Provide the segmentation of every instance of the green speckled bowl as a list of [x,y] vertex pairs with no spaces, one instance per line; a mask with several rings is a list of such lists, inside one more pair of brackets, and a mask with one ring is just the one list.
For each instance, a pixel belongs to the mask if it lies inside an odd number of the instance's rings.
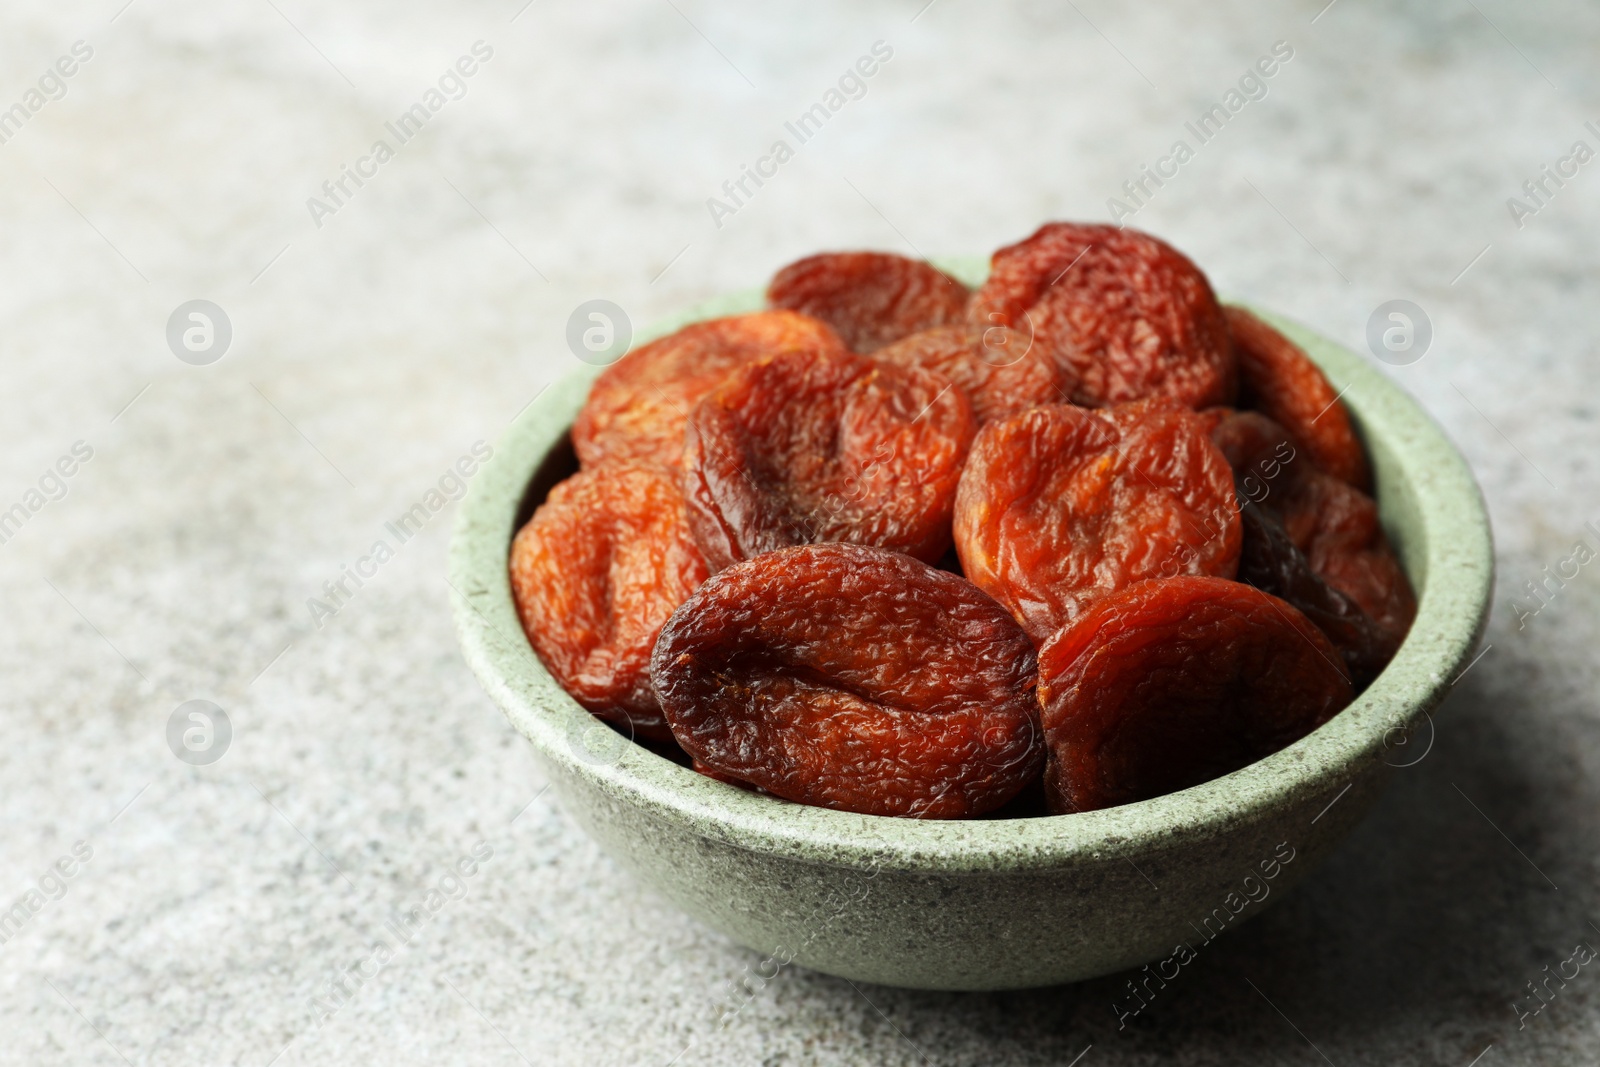
[[[1258,912],[1311,872],[1374,803],[1390,767],[1416,761],[1432,727],[1407,747],[1403,731],[1435,708],[1468,661],[1486,618],[1492,582],[1492,539],[1480,494],[1462,457],[1418,405],[1363,359],[1274,315],[1261,313],[1306,348],[1338,388],[1364,436],[1374,465],[1383,520],[1421,597],[1415,626],[1391,665],[1355,703],[1303,740],[1244,770],[1168,796],[1098,812],[1035,819],[934,822],[863,816],[783,802],[716,782],[629,743],[598,724],[552,680],[522,635],[509,588],[507,561],[512,535],[553,480],[571,468],[567,432],[598,368],[583,368],[542,393],[511,425],[462,504],[449,555],[458,633],[467,660],[495,702],[528,739],[568,810],[620,863],[696,918],[769,957],[763,975],[790,961],[855,980],[934,989],[971,990],[1029,987],[1085,979],[1191,951]],[[696,320],[760,308],[761,293],[753,291],[711,301],[641,334],[641,342]],[[983,261],[955,260],[940,265],[975,285],[987,269]]]

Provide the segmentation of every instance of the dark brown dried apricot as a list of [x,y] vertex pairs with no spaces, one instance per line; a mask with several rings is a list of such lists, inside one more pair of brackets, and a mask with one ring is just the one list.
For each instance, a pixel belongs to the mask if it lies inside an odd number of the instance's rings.
[[1044,406],[984,427],[975,441],[957,493],[954,538],[965,575],[1011,612],[1035,641],[1045,640],[1097,599],[1142,579],[1188,573],[1234,577],[1240,546],[1240,527],[1231,471],[1200,416],[1163,397],[1098,411],[1059,405]]
[[1004,419],[1041,404],[1064,403],[1070,398],[1073,379],[1052,358],[1030,350],[1029,339],[1006,328],[959,325],[920,331],[875,352],[872,358],[880,362],[919,367],[945,376],[968,395],[978,424]]
[[529,641],[554,678],[573,698],[600,718],[630,725],[640,736],[671,739],[649,679],[649,660],[656,638],[671,613],[708,576],[705,565],[689,534],[682,495],[671,472],[654,467],[613,465],[580,472],[555,487],[513,541],[510,558],[511,584],[519,616]]
[[1238,579],[1294,605],[1327,636],[1339,653],[1356,690],[1361,691],[1383,670],[1398,648],[1399,636],[1378,626],[1355,601],[1327,583],[1313,568],[1305,555],[1293,544],[1279,520],[1263,506],[1241,500],[1242,544]]
[[842,252],[813,255],[789,264],[775,274],[766,293],[770,305],[812,315],[830,324],[853,350],[864,355],[918,331],[963,321],[970,293],[965,286],[924,261],[893,254],[873,252]]
[[1279,514],[1293,542],[1307,555],[1313,569],[1331,585],[1353,599],[1380,626],[1399,641],[1405,637],[1416,614],[1416,599],[1407,577],[1382,528],[1375,501],[1358,490],[1319,471],[1309,471],[1301,481],[1299,494]]
[[1187,576],[1138,583],[1099,601],[1041,648],[1039,696],[1049,757],[1045,773],[1046,796],[1054,813],[1090,811],[1165,795],[1238,770],[1305,736],[1348,704],[1353,692],[1338,655],[1322,632],[1291,605],[1240,582]]
[[1223,307],[1239,364],[1241,383],[1239,406],[1260,412],[1285,428],[1305,449],[1311,461],[1328,474],[1366,492],[1370,487],[1370,475],[1364,452],[1338,394],[1317,365],[1289,338],[1244,308],[1227,306]]
[[1416,611],[1415,597],[1409,582],[1382,529],[1375,501],[1359,490],[1327,474],[1300,456],[1300,444],[1282,427],[1258,412],[1237,412],[1222,420],[1211,435],[1236,472],[1241,499],[1261,505],[1280,522],[1294,546],[1306,556],[1315,574],[1360,606],[1396,647],[1407,633]]
[[781,352],[844,352],[844,343],[826,323],[791,311],[775,310],[694,323],[626,354],[597,377],[571,431],[574,447],[584,468],[611,462],[653,463],[675,468],[682,453],[685,423],[695,404],[741,365]]
[[1111,226],[1060,222],[1047,224],[1028,238],[994,253],[989,277],[969,305],[969,320],[983,326],[1007,326],[1033,337],[1035,345],[1070,370],[1077,381],[1072,402],[1088,406],[1106,406],[1160,394],[1195,409],[1234,401],[1237,370],[1224,316],[1203,273],[1187,258],[1162,241],[1138,231]]
[[847,353],[791,353],[743,366],[695,407],[686,439],[683,482],[694,537],[713,571],[762,552],[796,544],[843,541],[898,550],[928,562],[937,561],[950,543],[950,525],[956,487],[975,426],[967,399],[945,378],[920,369],[885,365]]
[[868,814],[929,818],[971,818],[1002,806],[1038,775],[1043,759],[1034,693],[1035,663],[1031,643],[1002,608],[964,580],[892,551],[833,542],[766,553],[729,568],[708,581],[673,614],[656,645],[651,676],[679,745],[712,770],[793,801]]
[[1243,412],[1225,408],[1214,408],[1200,413],[1213,439],[1233,470],[1240,503],[1264,501],[1275,492],[1281,497],[1291,492],[1302,473],[1311,466],[1303,446],[1280,425],[1258,412]]

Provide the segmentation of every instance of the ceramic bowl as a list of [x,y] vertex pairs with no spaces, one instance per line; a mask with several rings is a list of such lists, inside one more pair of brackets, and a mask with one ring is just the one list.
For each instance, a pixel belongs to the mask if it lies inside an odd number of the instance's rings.
[[[1277,900],[1312,870],[1367,812],[1393,768],[1417,762],[1431,742],[1431,713],[1468,663],[1486,618],[1492,582],[1492,540],[1481,496],[1462,457],[1422,409],[1366,360],[1269,312],[1258,312],[1303,346],[1340,391],[1370,451],[1383,521],[1420,596],[1416,623],[1391,665],[1354,703],[1303,740],[1247,768],[1181,792],[1108,810],[1044,818],[934,822],[865,816],[783,802],[710,780],[628,741],[596,721],[555,684],[521,633],[506,570],[512,537],[551,485],[575,469],[567,432],[599,368],[583,368],[539,394],[507,430],[461,506],[449,554],[457,627],[466,660],[511,723],[526,737],[568,812],[624,867],[697,919],[767,957],[757,967],[764,976],[791,962],[858,981],[943,990],[1020,988],[1075,981],[1149,963],[1165,974]],[[759,309],[762,294],[755,290],[713,300],[640,334],[639,343],[699,319]],[[987,267],[982,261],[944,261],[940,265],[975,285]]]

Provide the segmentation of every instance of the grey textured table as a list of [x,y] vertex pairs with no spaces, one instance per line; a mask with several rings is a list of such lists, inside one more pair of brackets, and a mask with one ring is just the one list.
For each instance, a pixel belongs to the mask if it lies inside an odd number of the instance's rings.
[[[4,705],[0,1061],[22,1064],[603,1063],[1145,1064],[1567,1064],[1600,1059],[1600,965],[1581,966],[1537,1015],[1528,987],[1596,943],[1599,569],[1571,563],[1536,615],[1525,584],[1561,567],[1600,510],[1594,387],[1600,166],[1572,146],[1598,148],[1600,11],[1572,3],[1533,10],[1504,0],[1398,4],[1013,5],[951,0],[789,5],[760,14],[696,0],[641,0],[610,12],[547,0],[408,5],[267,0],[98,0],[8,7],[1,40],[0,157],[0,511],[21,504],[0,548]],[[1192,253],[1222,290],[1276,307],[1364,351],[1367,319],[1387,299],[1414,300],[1433,323],[1429,351],[1390,373],[1433,411],[1479,472],[1497,528],[1501,585],[1485,654],[1454,687],[1431,748],[1315,880],[1212,949],[1120,1033],[1111,1007],[1124,979],[997,996],[914,993],[786,970],[720,1024],[715,1013],[756,958],[677,913],[623,874],[576,829],[456,653],[443,570],[452,466],[575,361],[564,340],[568,314],[587,298],[616,300],[637,324],[710,294],[759,282],[786,260],[820,248],[873,246],[925,254],[984,252],[1056,216],[1101,219],[1146,164],[1167,171],[1130,219]],[[168,749],[168,719],[191,698],[224,707],[234,734],[221,760],[191,767]],[[221,306],[233,335],[220,361],[190,366],[168,346],[168,316],[195,297]],[[785,130],[879,42],[890,54],[802,144]],[[1281,40],[1290,52],[1204,143],[1187,130]],[[395,914],[420,902],[426,918],[381,966],[371,947]],[[421,502],[420,531],[402,543],[385,526]],[[379,538],[394,558],[361,564]]]

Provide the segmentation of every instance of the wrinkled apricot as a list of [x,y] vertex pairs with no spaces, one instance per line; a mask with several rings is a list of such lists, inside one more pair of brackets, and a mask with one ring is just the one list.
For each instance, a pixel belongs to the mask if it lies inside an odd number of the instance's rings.
[[671,613],[707,576],[705,564],[690,537],[682,495],[671,473],[659,468],[613,465],[575,474],[555,487],[513,541],[510,558],[511,585],[518,613],[529,641],[556,681],[577,701],[600,718],[629,725],[640,737],[671,738],[649,679],[649,659],[658,634]]
[[1365,455],[1337,391],[1307,354],[1286,336],[1250,312],[1240,307],[1226,306],[1224,310],[1238,360],[1241,380],[1239,407],[1256,410],[1284,427],[1305,449],[1311,461],[1329,475],[1366,492],[1370,487],[1370,476]]
[[1292,541],[1277,518],[1262,506],[1241,500],[1242,542],[1238,579],[1293,605],[1324,633],[1339,653],[1356,690],[1364,689],[1383,670],[1398,648],[1399,635],[1379,627],[1355,601],[1326,582]]
[[1030,642],[1003,609],[964,580],[898,553],[834,542],[783,549],[746,560],[714,576],[673,614],[656,645],[651,676],[678,743],[710,771],[794,801],[867,814],[927,818],[967,818],[1002,807],[1038,775],[1043,758],[1034,693],[1035,662]]
[[691,768],[697,773],[711,779],[749,791],[764,793],[768,792],[721,771],[699,759],[692,759]]
[[941,327],[913,334],[875,352],[873,358],[880,362],[919,367],[945,376],[968,396],[979,424],[1003,419],[1042,404],[1067,402],[1074,380],[1051,359],[1029,349],[1029,339],[1004,327],[985,328],[962,325]]
[[1211,439],[1201,417],[1168,399],[1152,399],[1101,411],[1050,404],[984,427],[976,439],[957,492],[954,537],[965,576],[1007,608],[1036,642],[1045,640],[1096,600],[1141,579],[1184,574],[1235,576],[1240,546],[1240,527],[1231,469]]
[[675,468],[681,458],[686,420],[696,403],[741,365],[781,352],[829,353],[844,352],[844,343],[830,327],[816,319],[790,311],[776,310],[697,322],[632,351],[601,372],[573,426],[571,440],[582,464],[587,468],[610,462],[653,463]]
[[1292,492],[1296,482],[1310,464],[1303,446],[1280,425],[1257,412],[1242,412],[1226,408],[1213,408],[1199,414],[1210,434],[1232,469],[1241,505],[1247,502],[1262,502],[1275,493],[1281,498]]
[[917,368],[885,365],[847,353],[796,353],[745,365],[697,405],[687,431],[683,481],[693,535],[713,572],[762,552],[796,544],[842,541],[894,549],[928,562],[937,561],[948,546],[955,490],[975,427],[967,399],[945,378]]
[[1353,600],[1396,646],[1404,638],[1416,613],[1416,602],[1411,586],[1381,527],[1375,500],[1299,457],[1301,446],[1284,428],[1258,412],[1239,412],[1222,419],[1211,435],[1238,475],[1241,497],[1263,507],[1280,522],[1291,543],[1306,556],[1313,571],[1336,590]]
[[1314,470],[1303,479],[1298,497],[1278,513],[1292,541],[1307,555],[1313,569],[1331,585],[1358,603],[1379,626],[1399,640],[1403,639],[1415,617],[1417,604],[1410,583],[1382,528],[1375,501],[1345,483]]
[[889,253],[867,252],[841,252],[813,255],[789,264],[774,275],[767,292],[769,304],[815,316],[833,327],[852,350],[865,355],[915,332],[963,321],[970,292],[962,284],[926,262]]
[[1224,316],[1203,273],[1181,253],[1146,233],[1111,226],[1060,222],[1046,224],[1030,237],[993,254],[990,276],[969,304],[969,319],[981,326],[1006,326],[1033,337],[1034,344],[1072,373],[1077,382],[1071,400],[1080,405],[1103,406],[1163,395],[1195,409],[1234,401],[1238,374]]
[[1049,757],[1045,773],[1046,799],[1055,813],[1097,810],[1168,794],[1238,770],[1305,736],[1348,704],[1353,692],[1338,655],[1322,632],[1293,606],[1250,586],[1218,578],[1185,576],[1137,583],[1099,601],[1041,648],[1039,696]]

